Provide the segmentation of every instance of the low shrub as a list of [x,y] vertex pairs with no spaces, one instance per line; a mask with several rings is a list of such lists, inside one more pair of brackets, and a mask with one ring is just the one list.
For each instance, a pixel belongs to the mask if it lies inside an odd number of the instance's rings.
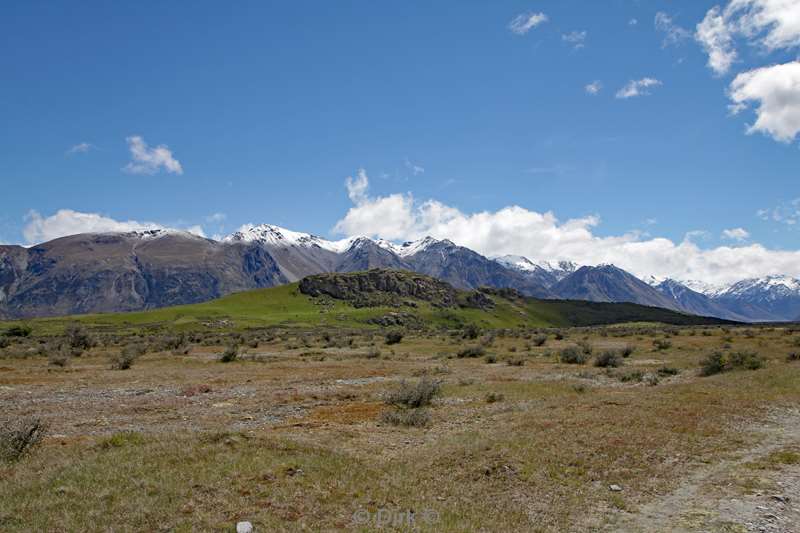
[[658,351],[663,351],[668,349],[672,347],[672,342],[666,339],[654,339],[653,344],[654,348]]
[[800,352],[792,352],[787,355],[787,361],[792,362],[796,361],[800,361]]
[[12,462],[17,461],[27,454],[42,441],[47,432],[47,425],[38,418],[10,420],[0,422],[0,460],[6,462]]
[[719,351],[716,351],[709,354],[701,360],[700,374],[703,376],[711,376],[722,372],[725,370],[726,362],[723,353]]
[[525,362],[524,358],[518,357],[514,357],[516,358],[512,358],[506,359],[506,364],[510,366],[524,366]]
[[424,407],[430,405],[434,397],[440,394],[441,390],[441,382],[424,377],[416,383],[410,383],[402,380],[398,387],[384,394],[383,400],[388,405],[405,408],[415,408]]
[[130,369],[135,361],[145,353],[144,347],[140,344],[128,344],[121,349],[118,353],[109,355],[109,359],[112,369],[117,370],[125,370]]
[[220,362],[225,363],[233,362],[238,358],[239,354],[239,346],[235,344],[230,344],[225,350],[220,357]]
[[674,376],[679,374],[680,370],[676,368],[672,367],[665,366],[657,369],[657,374],[663,377]]
[[534,346],[539,346],[537,347],[543,346],[546,342],[548,337],[545,335],[537,335],[533,337],[532,336],[531,342],[532,342]]
[[475,358],[480,357],[484,355],[486,351],[484,347],[479,345],[474,346],[469,346],[462,349],[457,352],[457,358]]
[[428,425],[430,421],[430,415],[427,409],[390,409],[382,412],[380,418],[380,422],[396,426],[415,427],[423,427]]
[[486,395],[485,399],[487,403],[494,403],[504,401],[505,399],[504,395],[500,393],[491,392]]
[[613,350],[607,350],[598,355],[595,359],[594,364],[595,366],[604,368],[611,367],[615,368],[621,366],[623,363],[623,359],[622,355],[618,352]]
[[389,331],[385,336],[385,343],[388,345],[392,345],[397,344],[401,342],[404,336],[402,332],[398,331]]
[[741,351],[733,352],[727,357],[720,351],[715,351],[704,358],[701,362],[700,374],[703,376],[709,376],[720,373],[737,369],[756,370],[764,367],[766,363],[766,359],[761,355],[753,351]]
[[25,325],[16,325],[12,326],[5,331],[5,336],[10,337],[28,337],[32,332],[32,327]]
[[497,357],[493,354],[487,354],[484,359],[485,363],[490,364],[498,363],[497,362]]
[[559,353],[559,359],[562,363],[571,364],[586,364],[588,357],[586,353],[576,346],[570,346],[562,349]]
[[632,345],[625,345],[620,351],[620,355],[621,353],[622,357],[627,358],[631,356],[634,352],[636,348]]
[[756,352],[752,351],[740,351],[736,352],[733,352],[729,358],[730,364],[733,368],[741,368],[749,370],[754,370],[762,368],[765,366],[766,362],[765,358]]

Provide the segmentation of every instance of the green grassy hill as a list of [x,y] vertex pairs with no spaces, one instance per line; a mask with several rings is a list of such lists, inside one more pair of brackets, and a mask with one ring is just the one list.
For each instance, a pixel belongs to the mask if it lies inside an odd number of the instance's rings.
[[[540,300],[522,297],[510,291],[492,291],[484,294],[493,302],[494,306],[470,307],[459,305],[443,306],[437,302],[422,298],[403,297],[400,305],[395,301],[390,305],[364,306],[358,307],[345,299],[332,298],[326,295],[310,296],[302,293],[298,283],[238,293],[204,303],[163,308],[140,312],[99,314],[37,319],[25,322],[38,334],[61,331],[66,323],[78,321],[93,329],[128,330],[156,327],[184,330],[211,328],[230,329],[277,326],[314,327],[380,327],[373,322],[382,317],[400,315],[415,323],[430,326],[455,327],[471,323],[487,328],[588,326],[630,322],[655,322],[680,325],[720,324],[726,321],[681,314],[664,309],[625,303],[601,303],[578,301]],[[0,330],[16,323],[9,322],[0,326]],[[457,291],[461,298],[471,293]],[[360,276],[356,273],[345,276]]]

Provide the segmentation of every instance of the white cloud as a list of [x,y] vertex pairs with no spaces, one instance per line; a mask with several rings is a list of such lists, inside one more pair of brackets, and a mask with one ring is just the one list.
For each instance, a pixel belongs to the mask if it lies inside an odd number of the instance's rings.
[[646,77],[639,80],[632,80],[630,81],[616,93],[616,97],[620,99],[626,99],[650,94],[648,90],[649,88],[662,85],[662,82],[653,78]]
[[635,18],[633,18],[629,20],[628,25],[633,26],[637,25],[638,24],[638,20]]
[[749,232],[743,228],[739,227],[740,228],[725,229],[722,233],[723,238],[730,240],[738,241],[742,241],[747,240],[750,236]]
[[587,31],[573,31],[562,35],[562,40],[572,45],[574,49],[579,49],[584,47],[586,38],[588,34]]
[[758,244],[738,245],[704,249],[694,242],[699,234],[693,232],[677,243],[662,237],[643,239],[640,233],[633,232],[616,236],[597,236],[593,232],[600,223],[599,217],[591,216],[561,221],[551,212],[540,213],[517,206],[469,214],[435,200],[419,202],[410,194],[394,194],[382,197],[370,197],[366,194],[368,182],[360,189],[364,194],[335,226],[334,231],[350,236],[365,235],[401,241],[420,238],[428,235],[442,239],[447,238],[460,245],[469,247],[485,255],[522,254],[532,259],[571,260],[584,264],[612,263],[639,276],[653,275],[681,279],[699,279],[711,283],[729,283],[745,278],[776,274],[800,275],[800,251],[770,250]]
[[348,176],[345,183],[350,200],[357,205],[368,200],[366,195],[369,184],[367,175],[365,170],[362,168],[357,171],[356,177]]
[[83,142],[70,147],[66,152],[67,155],[70,155],[89,152],[91,150],[97,148],[92,144],[87,142]]
[[729,96],[733,103],[731,109],[733,113],[739,113],[751,103],[758,103],[755,112],[757,117],[756,122],[749,126],[748,133],[760,132],[771,136],[776,140],[784,142],[792,142],[800,131],[800,60],[788,63],[759,68],[739,74],[731,83]]
[[584,88],[586,93],[593,95],[597,95],[602,89],[602,84],[598,79],[584,86]]
[[425,173],[425,168],[412,162],[406,157],[404,161],[404,164],[407,169],[411,171],[414,176],[420,175]]
[[[45,217],[35,210],[31,210],[26,217],[26,224],[23,229],[23,236],[28,244],[45,242],[56,238],[83,233],[108,232],[123,232],[159,229],[167,229],[164,225],[152,222],[141,222],[133,220],[121,221],[95,213],[80,212],[69,209],[61,209],[52,215]],[[206,236],[200,226],[190,226],[183,230],[202,236]]]
[[662,43],[662,49],[672,45],[676,45],[680,44],[687,39],[691,37],[691,33],[687,30],[675,24],[671,16],[664,12],[656,12],[654,23],[656,30],[665,34]]
[[727,73],[737,58],[736,38],[744,38],[752,45],[762,48],[768,52],[800,46],[800,3],[795,0],[730,0],[726,7],[715,6],[708,11],[703,21],[698,24],[695,36],[709,56],[708,65],[718,75]]
[[737,57],[731,29],[729,28],[719,7],[715,6],[708,11],[703,21],[697,25],[695,37],[705,50],[708,55],[708,65],[717,75],[726,74]]
[[173,157],[172,153],[166,145],[160,145],[153,148],[149,147],[141,136],[134,135],[126,138],[131,155],[132,160],[124,167],[124,171],[134,174],[154,174],[162,168],[167,172],[181,175],[183,171],[181,163]]
[[511,32],[522,36],[532,29],[548,21],[549,20],[547,15],[543,13],[533,13],[532,12],[518,15],[509,23],[508,28]]

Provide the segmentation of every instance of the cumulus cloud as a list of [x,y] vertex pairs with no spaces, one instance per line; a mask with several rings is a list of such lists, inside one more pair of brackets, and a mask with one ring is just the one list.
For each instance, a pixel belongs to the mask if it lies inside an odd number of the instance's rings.
[[742,241],[747,240],[750,236],[749,232],[745,229],[738,227],[740,228],[725,229],[722,233],[723,238],[730,240],[738,241]]
[[[144,231],[142,230],[167,229],[163,225],[153,222],[141,222],[133,220],[119,221],[109,217],[95,213],[80,212],[69,209],[61,209],[52,215],[44,216],[34,210],[30,211],[26,217],[26,223],[23,229],[23,236],[28,244],[45,242],[56,238],[83,233]],[[201,236],[205,236],[201,226],[190,226],[183,230]]]
[[149,147],[141,136],[135,135],[126,138],[131,156],[131,161],[125,166],[123,170],[129,173],[136,174],[154,174],[163,168],[166,172],[180,175],[184,172],[181,163],[173,157],[172,151],[165,145],[161,145],[154,147]]
[[745,39],[752,45],[762,48],[768,52],[800,46],[800,3],[795,0],[730,0],[724,9],[719,6],[712,7],[697,27],[695,37],[709,56],[708,65],[718,75],[727,73],[737,58],[736,39]]
[[70,155],[82,153],[86,153],[95,148],[93,144],[86,142],[82,142],[71,147],[66,151],[66,155]]
[[573,31],[562,35],[562,41],[571,44],[576,50],[584,47],[586,39],[588,34],[587,31]]
[[543,13],[535,13],[531,12],[521,14],[512,19],[507,28],[513,33],[519,35],[524,35],[534,28],[548,21],[549,20],[547,15]]
[[681,27],[675,23],[670,15],[664,12],[656,12],[654,23],[657,31],[664,33],[664,38],[662,42],[662,48],[680,44],[691,37],[691,33],[687,30]]
[[732,101],[731,110],[738,114],[752,103],[756,104],[756,121],[748,127],[748,133],[760,132],[769,135],[778,141],[789,142],[794,140],[800,130],[800,61],[793,62],[754,69],[737,75],[730,85],[729,97]]
[[623,99],[627,99],[640,96],[649,95],[648,89],[654,87],[662,85],[662,82],[653,78],[646,77],[638,80],[632,80],[616,92],[616,98]]
[[698,279],[711,283],[729,283],[745,278],[776,274],[800,275],[800,251],[785,251],[771,250],[757,244],[731,246],[703,249],[695,242],[698,236],[689,233],[680,243],[662,237],[646,238],[636,232],[615,236],[598,236],[593,233],[601,220],[595,215],[561,221],[552,212],[540,213],[518,206],[509,206],[498,210],[467,213],[435,200],[417,201],[411,193],[374,197],[368,195],[368,179],[366,173],[358,172],[365,179],[360,184],[358,200],[335,226],[334,231],[348,236],[365,235],[399,241],[417,239],[428,235],[441,239],[448,239],[488,256],[511,254],[520,254],[535,260],[572,260],[582,264],[612,263],[639,276],[651,275],[681,279]]
[[597,95],[602,89],[602,83],[598,80],[596,80],[584,86],[585,92],[591,95]]

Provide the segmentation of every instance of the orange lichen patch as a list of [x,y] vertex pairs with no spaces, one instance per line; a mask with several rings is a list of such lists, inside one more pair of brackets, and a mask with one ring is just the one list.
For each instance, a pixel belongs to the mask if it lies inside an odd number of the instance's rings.
[[341,424],[356,424],[365,421],[376,420],[383,408],[383,404],[378,402],[354,402],[327,406],[321,406],[313,409],[309,415],[310,420],[316,422],[331,422]]

